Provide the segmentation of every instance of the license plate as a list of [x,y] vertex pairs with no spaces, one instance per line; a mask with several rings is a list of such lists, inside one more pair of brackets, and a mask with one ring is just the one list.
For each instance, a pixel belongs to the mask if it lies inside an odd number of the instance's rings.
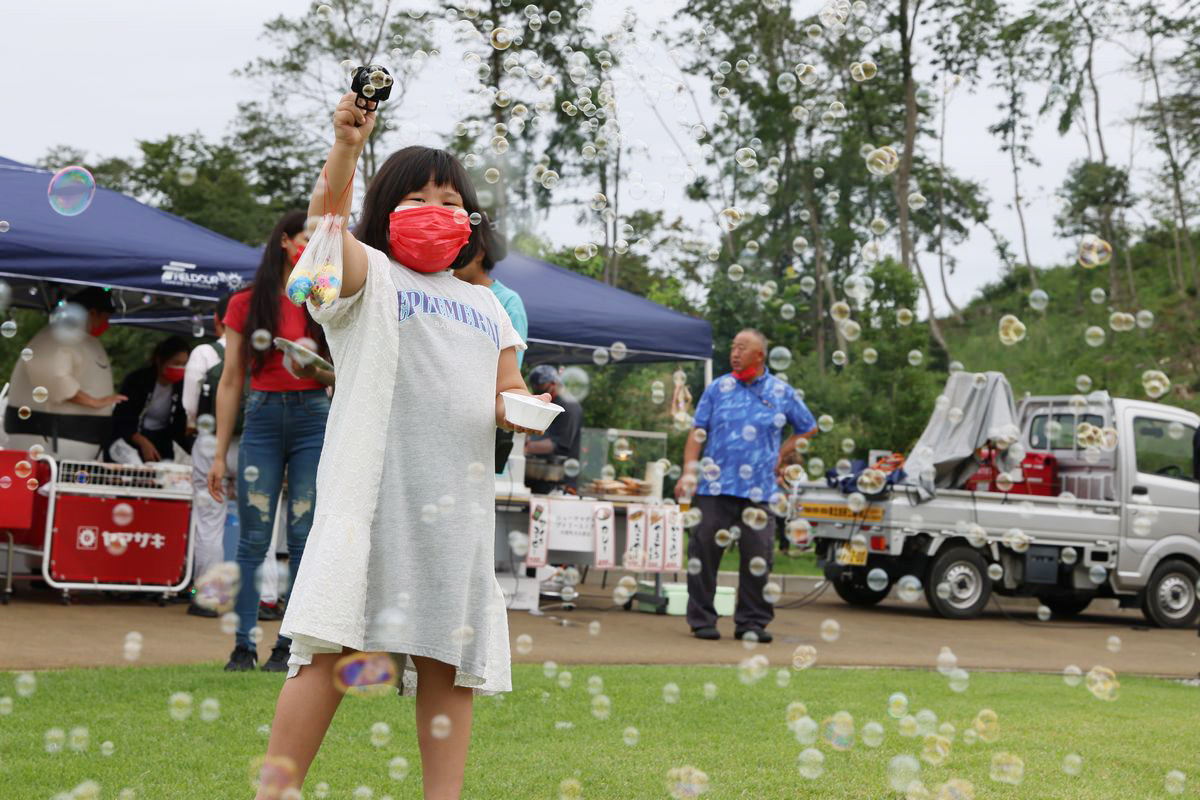
[[836,559],[838,564],[845,566],[865,566],[867,562],[868,552],[866,548],[852,548],[844,545],[839,548]]

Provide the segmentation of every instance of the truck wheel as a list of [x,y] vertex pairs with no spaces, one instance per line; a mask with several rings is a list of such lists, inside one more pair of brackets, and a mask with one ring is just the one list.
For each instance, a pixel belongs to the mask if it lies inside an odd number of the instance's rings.
[[1038,599],[1051,610],[1053,617],[1061,619],[1072,618],[1083,612],[1090,604],[1094,597],[1087,595],[1085,596],[1051,596],[1039,597]]
[[[925,593],[931,609],[940,616],[951,619],[967,619],[977,617],[990,598],[991,582],[986,573],[987,563],[977,550],[967,547],[953,547],[936,556],[930,568],[925,585]],[[942,582],[950,586],[950,595],[944,599],[938,595],[937,588]]]
[[876,605],[888,596],[890,588],[880,591],[876,591],[857,581],[836,580],[832,582],[834,590],[842,600],[851,605],[866,607]]
[[1200,604],[1197,597],[1197,582],[1200,578],[1200,570],[1186,562],[1178,560],[1166,560],[1155,570],[1145,590],[1143,609],[1148,620],[1158,626],[1166,628],[1186,628],[1194,626],[1200,616]]

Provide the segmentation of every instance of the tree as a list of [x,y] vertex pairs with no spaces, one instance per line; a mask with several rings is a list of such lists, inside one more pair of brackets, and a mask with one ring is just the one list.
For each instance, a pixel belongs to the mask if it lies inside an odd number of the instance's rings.
[[1165,178],[1169,186],[1172,203],[1172,229],[1178,224],[1179,234],[1174,237],[1180,272],[1179,286],[1181,291],[1186,287],[1183,273],[1184,253],[1186,255],[1192,287],[1200,286],[1195,248],[1189,225],[1189,209],[1184,199],[1185,183],[1185,170],[1180,158],[1175,140],[1188,126],[1200,124],[1200,112],[1191,104],[1172,102],[1173,98],[1164,95],[1160,72],[1158,49],[1160,40],[1183,34],[1193,40],[1198,30],[1194,21],[1173,20],[1162,16],[1154,4],[1146,3],[1137,9],[1137,26],[1145,33],[1147,46],[1136,62],[1141,71],[1150,76],[1154,92],[1154,100],[1142,119],[1154,136],[1155,143],[1168,163]]
[[[300,17],[277,16],[265,24],[262,36],[274,52],[248,62],[237,74],[271,88],[274,102],[288,121],[289,130],[300,135],[301,141],[329,142],[329,114],[338,97],[350,90],[351,69],[357,66],[385,62],[394,79],[389,100],[378,107],[376,127],[363,153],[361,177],[364,189],[390,150],[385,143],[394,139],[407,90],[429,55],[429,25],[424,12],[412,11],[403,14],[393,9],[392,0],[329,0],[325,3],[310,2],[307,11]],[[324,6],[332,10],[328,13],[317,11]]]
[[[475,65],[478,82],[473,94],[479,98],[478,106],[456,124],[453,148],[463,155],[476,176],[499,173],[496,180],[486,180],[485,197],[492,218],[501,221],[509,231],[532,230],[534,212],[547,208],[551,196],[540,180],[550,170],[565,176],[567,165],[581,162],[579,135],[569,135],[570,123],[556,117],[564,102],[570,102],[567,89],[583,79],[576,65],[590,60],[583,43],[588,31],[588,5],[577,0],[550,0],[535,6],[492,0],[481,11],[475,6],[460,8],[455,34],[468,45],[468,62]],[[591,121],[598,109],[594,105],[581,113],[584,121]]]
[[995,85],[1004,92],[1004,99],[998,108],[1004,116],[987,130],[1001,140],[1001,151],[1008,154],[1013,183],[1013,207],[1017,214],[1025,263],[1032,288],[1038,289],[1036,266],[1030,253],[1024,209],[1025,201],[1021,186],[1021,164],[1040,166],[1039,162],[1029,145],[1033,130],[1026,108],[1026,86],[1035,79],[1046,57],[1044,42],[1035,36],[1040,20],[1036,13],[1029,13],[1018,18],[1009,20],[999,28],[994,54],[997,64]]

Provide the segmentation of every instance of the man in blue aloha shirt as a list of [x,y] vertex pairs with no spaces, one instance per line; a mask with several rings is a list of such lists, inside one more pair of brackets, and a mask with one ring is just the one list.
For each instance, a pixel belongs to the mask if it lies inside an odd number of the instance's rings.
[[[794,388],[768,372],[765,363],[767,340],[760,332],[747,328],[734,337],[730,353],[731,373],[721,376],[707,387],[699,401],[684,453],[684,471],[674,490],[677,500],[691,496],[702,517],[689,536],[688,602],[687,620],[695,637],[712,640],[719,639],[714,599],[719,562],[726,546],[735,538],[739,544],[741,567],[734,623],[736,639],[752,633],[760,643],[773,639],[765,629],[774,616],[773,606],[762,595],[773,560],[774,524],[769,508],[785,514],[787,499],[777,480],[800,440],[812,436],[817,429],[813,416]],[[780,445],[784,429],[790,425],[793,433]],[[757,564],[752,572],[751,562],[758,556],[766,565]]]

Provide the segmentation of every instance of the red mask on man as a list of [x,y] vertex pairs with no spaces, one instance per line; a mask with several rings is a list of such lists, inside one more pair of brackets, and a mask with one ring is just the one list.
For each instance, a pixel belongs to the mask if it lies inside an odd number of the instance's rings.
[[291,257],[291,265],[294,266],[298,263],[306,247],[302,244],[297,245],[295,253]]
[[89,327],[88,333],[94,337],[100,337],[109,327],[109,321],[106,319],[96,321],[92,326]]
[[470,238],[471,230],[466,214],[460,209],[441,206],[428,205],[408,207],[390,213],[388,240],[391,253],[394,259],[404,266],[422,273],[435,273],[446,269],[452,264],[460,251]]
[[169,383],[174,384],[183,381],[185,376],[185,368],[176,366],[165,366],[162,371],[163,378]]
[[732,374],[739,382],[748,383],[755,379],[761,366],[761,363],[755,363],[746,367],[741,370],[733,371]]

